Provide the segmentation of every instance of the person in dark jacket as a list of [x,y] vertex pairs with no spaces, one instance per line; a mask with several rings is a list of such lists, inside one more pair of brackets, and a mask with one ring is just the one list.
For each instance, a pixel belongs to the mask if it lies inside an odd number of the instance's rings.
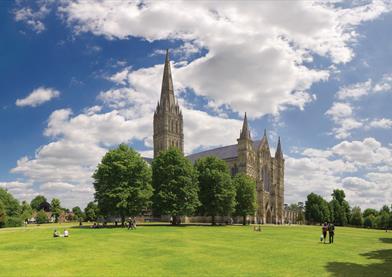
[[333,223],[330,223],[328,228],[329,236],[329,243],[333,243],[334,239],[334,232],[335,228]]

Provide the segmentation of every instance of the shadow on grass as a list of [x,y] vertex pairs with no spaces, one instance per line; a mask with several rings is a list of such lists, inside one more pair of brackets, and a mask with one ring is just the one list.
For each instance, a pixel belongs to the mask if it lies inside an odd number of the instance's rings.
[[380,241],[386,243],[392,243],[392,238],[379,238]]
[[[352,263],[332,262],[327,264],[326,269],[330,272],[332,276],[391,276],[392,262],[392,249],[383,249],[374,251],[362,254],[360,254],[370,260],[373,260],[371,264],[365,265],[358,264]],[[380,238],[381,241],[385,243],[392,243],[392,238]]]

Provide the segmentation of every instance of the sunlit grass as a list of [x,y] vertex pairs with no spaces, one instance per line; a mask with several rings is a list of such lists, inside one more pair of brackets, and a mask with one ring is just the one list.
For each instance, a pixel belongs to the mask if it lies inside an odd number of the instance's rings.
[[[140,226],[135,230],[130,231],[125,228],[107,228],[103,229],[73,228],[69,225],[43,225],[36,227],[0,229],[0,276],[327,276],[331,275],[342,276],[388,276],[392,267],[392,234],[383,231],[336,227],[335,244],[323,244],[319,242],[320,228],[307,226],[262,226],[262,232],[254,232],[250,226],[189,226],[183,227],[161,226]],[[66,227],[70,232],[70,238],[53,238],[52,234],[56,227],[61,233]]]

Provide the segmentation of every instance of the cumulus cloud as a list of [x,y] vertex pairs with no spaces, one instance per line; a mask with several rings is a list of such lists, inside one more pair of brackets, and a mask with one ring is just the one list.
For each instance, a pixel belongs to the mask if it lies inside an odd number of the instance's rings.
[[27,97],[21,99],[17,99],[16,101],[16,105],[20,107],[27,106],[35,107],[40,105],[53,99],[60,96],[60,92],[59,91],[52,88],[40,87],[31,92]]
[[[295,1],[282,3],[258,2],[200,2],[178,1],[174,11],[171,3],[153,1],[140,3],[136,2],[124,2],[116,3],[101,1],[69,1],[62,5],[60,10],[67,22],[77,33],[86,32],[104,36],[110,39],[126,39],[130,37],[141,37],[150,41],[166,39],[174,39],[183,41],[182,45],[173,52],[184,52],[184,59],[206,48],[207,54],[184,64],[177,72],[177,79],[191,89],[198,95],[207,97],[217,107],[226,105],[236,112],[242,113],[246,110],[251,117],[258,117],[269,113],[276,114],[290,106],[301,108],[313,99],[308,91],[312,84],[329,77],[328,69],[315,69],[303,64],[312,60],[314,53],[326,57],[334,63],[344,63],[350,61],[354,55],[350,45],[356,38],[354,27],[365,21],[374,19],[388,10],[387,5],[382,2],[344,9],[318,3]],[[126,72],[122,71],[112,76],[112,80],[124,84]]]
[[14,11],[14,15],[15,21],[23,22],[28,25],[31,29],[37,33],[39,33],[43,32],[46,28],[42,20],[49,14],[50,10],[48,7],[47,3],[41,1],[42,5],[41,4],[39,8],[35,9],[34,9],[30,7],[23,7],[19,8]]
[[[297,157],[286,156],[285,182],[286,186],[285,191],[285,202],[289,203],[301,199],[305,199],[310,192],[314,192],[320,194],[328,200],[333,189],[339,188],[345,190],[347,198],[352,205],[359,205],[364,208],[369,207],[373,207],[380,208],[381,205],[389,202],[392,196],[392,189],[389,184],[392,182],[392,174],[390,173],[392,162],[392,148],[383,145],[374,138],[367,138],[362,141],[344,141],[327,149],[320,149],[310,148],[300,151],[296,151]],[[386,172],[380,172],[380,166],[387,167]]]
[[344,139],[350,136],[350,132],[351,130],[359,128],[363,126],[363,123],[355,118],[353,114],[353,109],[349,103],[345,103],[335,102],[329,110],[326,111],[325,115],[329,116],[333,121],[337,127],[334,127],[332,131],[335,135],[336,138],[340,139]]
[[347,86],[342,87],[337,93],[336,95],[338,99],[343,100],[348,98],[357,99],[363,96],[368,94],[372,87],[372,83],[370,79],[369,80],[365,82],[357,83]]

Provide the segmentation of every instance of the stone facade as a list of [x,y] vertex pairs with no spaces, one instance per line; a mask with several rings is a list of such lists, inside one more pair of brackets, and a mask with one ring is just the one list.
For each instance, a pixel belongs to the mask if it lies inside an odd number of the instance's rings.
[[[221,147],[187,156],[193,162],[202,157],[209,156],[215,156],[223,160],[227,163],[232,175],[239,173],[244,173],[253,178],[256,182],[258,208],[256,213],[250,221],[257,223],[265,223],[284,224],[284,160],[281,146],[280,137],[277,146],[275,156],[271,156],[266,130],[261,140],[257,141],[253,141],[251,137],[246,114],[245,115],[243,124],[237,144]],[[160,102],[158,102],[156,110],[154,114],[154,158],[158,155],[160,151],[169,149],[171,147],[177,147],[183,152],[184,141],[183,128],[183,119],[181,111],[175,99],[171,74],[169,56],[167,52],[165,63]]]
[[153,133],[154,155],[155,158],[160,152],[166,150],[172,147],[177,147],[183,153],[184,142],[183,127],[183,118],[181,110],[175,99],[172,79],[169,56],[167,52],[165,62],[161,93],[161,98],[157,105],[153,121]]

